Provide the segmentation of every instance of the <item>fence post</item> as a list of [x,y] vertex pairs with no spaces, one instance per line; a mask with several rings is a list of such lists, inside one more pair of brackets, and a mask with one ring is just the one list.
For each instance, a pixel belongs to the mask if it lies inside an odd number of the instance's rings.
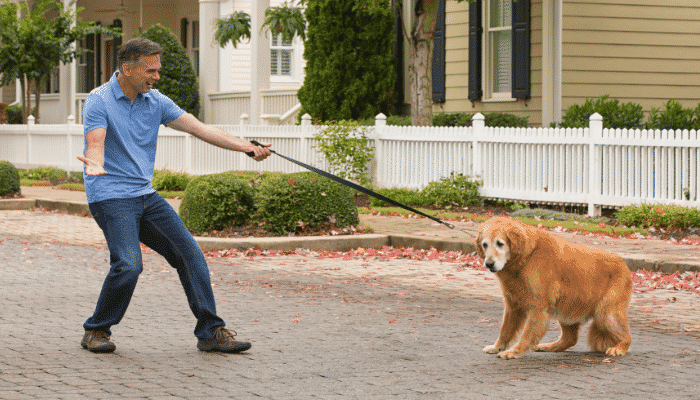
[[375,152],[373,161],[374,167],[374,175],[372,178],[372,183],[378,186],[381,185],[384,170],[382,161],[384,158],[383,153],[383,149],[381,140],[385,129],[384,129],[387,125],[386,117],[383,113],[379,113],[375,119],[374,133],[372,138],[374,141]]
[[302,126],[300,138],[300,148],[301,152],[300,156],[301,160],[310,165],[315,165],[314,160],[311,159],[313,153],[310,148],[311,144],[312,121],[312,117],[307,113],[301,117],[301,126]]
[[70,168],[73,159],[72,154],[73,147],[72,132],[72,128],[75,124],[75,118],[72,114],[67,117],[67,123],[68,127],[66,137],[67,146],[66,157],[66,172],[69,179],[71,175]]
[[475,178],[481,177],[483,180],[482,161],[481,163],[482,155],[482,147],[481,140],[484,135],[485,137],[485,118],[483,114],[477,113],[472,118],[472,128],[473,132],[472,143],[472,162],[471,175]]
[[603,118],[599,113],[595,113],[589,117],[589,131],[590,135],[589,152],[589,182],[588,205],[588,215],[592,217],[597,216],[601,216],[601,206],[595,202],[601,194],[602,167],[601,166],[602,162],[601,155],[601,147],[600,142],[602,138],[603,124]]

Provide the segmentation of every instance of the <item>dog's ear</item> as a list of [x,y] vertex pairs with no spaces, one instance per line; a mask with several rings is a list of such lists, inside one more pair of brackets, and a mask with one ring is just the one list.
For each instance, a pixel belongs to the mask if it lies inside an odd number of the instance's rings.
[[537,236],[532,234],[528,226],[520,222],[516,222],[513,227],[506,232],[507,237],[509,241],[509,248],[510,252],[514,257],[521,258],[526,258],[534,251],[536,244]]
[[476,247],[476,251],[478,255],[481,259],[485,259],[485,254],[481,245],[481,243],[483,239],[483,234],[481,229],[480,229],[477,237],[475,240]]

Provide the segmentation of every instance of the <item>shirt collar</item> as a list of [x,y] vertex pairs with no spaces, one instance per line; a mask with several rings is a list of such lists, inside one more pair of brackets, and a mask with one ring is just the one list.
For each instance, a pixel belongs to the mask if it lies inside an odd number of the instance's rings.
[[[116,99],[118,100],[122,98],[126,98],[127,100],[131,100],[124,93],[117,79],[119,72],[117,69],[114,73],[110,79],[109,83],[112,87],[112,91]],[[140,93],[136,96],[138,100],[138,96],[142,96],[145,98],[150,98],[152,93],[148,92],[149,93]]]

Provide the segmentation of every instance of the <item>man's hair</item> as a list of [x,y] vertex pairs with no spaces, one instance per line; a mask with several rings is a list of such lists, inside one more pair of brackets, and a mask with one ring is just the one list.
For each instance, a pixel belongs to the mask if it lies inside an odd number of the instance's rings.
[[119,71],[123,73],[123,64],[128,62],[132,67],[136,65],[142,56],[159,55],[163,53],[162,47],[156,43],[148,39],[140,37],[132,39],[121,45],[117,55],[117,62]]

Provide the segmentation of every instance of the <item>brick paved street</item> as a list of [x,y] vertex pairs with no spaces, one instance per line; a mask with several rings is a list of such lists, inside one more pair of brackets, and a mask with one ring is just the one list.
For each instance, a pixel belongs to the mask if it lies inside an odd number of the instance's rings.
[[[635,298],[635,302],[659,302],[672,294],[678,300],[654,310],[654,317],[632,306],[633,343],[629,355],[613,359],[587,352],[584,335],[573,351],[556,354],[530,353],[520,360],[504,361],[480,351],[496,339],[502,309],[496,284],[480,272],[436,261],[321,259],[296,255],[266,257],[209,259],[220,314],[242,339],[253,341],[253,349],[241,355],[223,355],[198,352],[193,334],[194,322],[177,277],[161,257],[150,252],[144,255],[145,269],[125,319],[112,330],[117,352],[102,356],[81,349],[82,323],[91,313],[108,265],[105,245],[75,245],[53,242],[47,237],[22,238],[2,233],[0,247],[0,282],[2,286],[0,324],[0,399],[92,399],[111,398],[188,399],[247,398],[286,399],[435,399],[505,398],[510,399],[656,398],[675,399],[699,398],[700,344],[697,333],[685,329],[672,307],[685,298],[680,292],[660,292]],[[692,321],[696,295],[681,308]],[[557,338],[555,324],[545,340]],[[665,323],[649,323],[650,318],[661,318]]]

